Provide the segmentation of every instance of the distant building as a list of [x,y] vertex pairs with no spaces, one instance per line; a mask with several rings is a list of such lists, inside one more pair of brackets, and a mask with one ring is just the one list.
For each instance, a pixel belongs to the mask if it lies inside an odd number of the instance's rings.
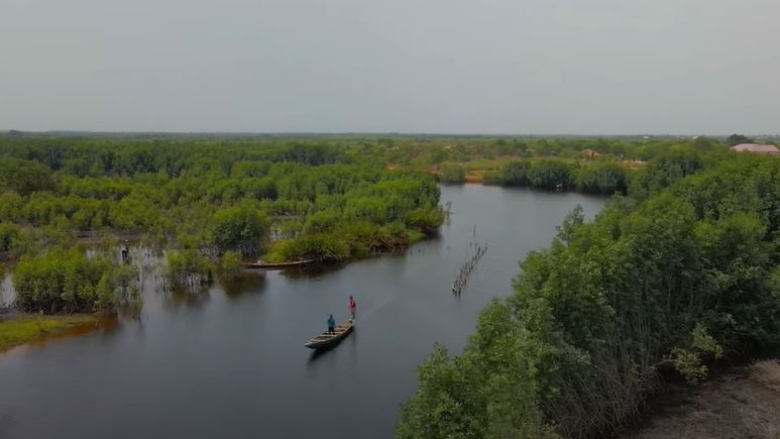
[[741,143],[731,147],[730,150],[740,152],[751,152],[761,154],[780,154],[780,150],[773,145],[769,145],[748,143]]

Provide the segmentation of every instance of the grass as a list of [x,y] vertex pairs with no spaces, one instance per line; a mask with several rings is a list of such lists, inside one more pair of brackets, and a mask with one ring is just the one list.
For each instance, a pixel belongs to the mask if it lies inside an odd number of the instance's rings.
[[0,322],[0,353],[19,345],[38,340],[46,336],[61,333],[70,328],[86,325],[96,321],[95,316],[80,314],[73,315],[51,316],[22,314],[17,317],[13,317]]
[[284,247],[289,240],[279,240],[271,243],[270,244],[266,252],[260,259],[267,263],[274,263],[285,262],[285,259],[282,253]]
[[409,229],[408,231],[407,229],[407,235],[409,240],[409,244],[410,246],[414,244],[422,241],[427,238],[427,235],[419,231],[413,229]]

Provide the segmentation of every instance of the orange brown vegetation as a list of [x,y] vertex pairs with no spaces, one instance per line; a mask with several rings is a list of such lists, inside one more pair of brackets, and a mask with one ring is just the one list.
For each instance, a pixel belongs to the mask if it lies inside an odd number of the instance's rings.
[[484,171],[475,171],[467,174],[465,178],[465,182],[468,183],[482,183],[484,179]]

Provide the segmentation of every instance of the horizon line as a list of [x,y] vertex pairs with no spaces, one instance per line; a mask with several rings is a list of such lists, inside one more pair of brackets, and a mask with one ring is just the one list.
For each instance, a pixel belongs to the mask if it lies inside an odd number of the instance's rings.
[[351,136],[359,135],[372,136],[437,136],[470,137],[552,137],[560,136],[571,137],[648,137],[661,136],[666,137],[670,136],[685,137],[727,137],[734,134],[750,136],[764,136],[779,137],[779,133],[761,133],[755,134],[733,133],[647,133],[604,133],[594,134],[572,133],[486,133],[410,132],[386,131],[340,131],[336,132],[316,131],[194,131],[152,130],[144,131],[138,130],[116,131],[81,130],[56,129],[48,130],[32,130],[4,129],[0,133],[7,134],[15,132],[26,134],[100,134],[105,135],[128,134],[181,135],[208,135],[263,136]]

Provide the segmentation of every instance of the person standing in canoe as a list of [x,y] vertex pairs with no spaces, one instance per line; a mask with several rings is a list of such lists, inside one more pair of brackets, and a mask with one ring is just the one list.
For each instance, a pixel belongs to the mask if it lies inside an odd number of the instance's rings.
[[328,327],[328,333],[331,334],[335,333],[335,321],[332,314],[331,313],[327,321]]
[[354,300],[353,296],[350,295],[349,300],[349,308],[352,318],[352,320],[355,320],[356,312],[356,304]]

